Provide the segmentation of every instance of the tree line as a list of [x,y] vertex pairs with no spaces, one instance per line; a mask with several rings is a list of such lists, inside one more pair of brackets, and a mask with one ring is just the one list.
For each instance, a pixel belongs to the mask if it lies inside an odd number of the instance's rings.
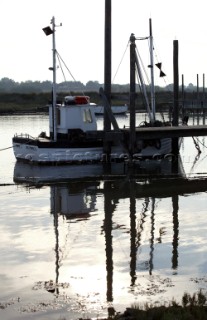
[[[33,81],[29,80],[24,82],[16,82],[13,80],[5,77],[0,80],[0,93],[43,93],[50,92],[52,87],[52,82],[47,80],[45,81]],[[68,81],[62,82],[57,84],[57,92],[98,92],[100,88],[104,86],[104,84],[97,81],[89,81],[85,84],[79,81]],[[112,92],[116,93],[121,92],[129,92],[130,84],[112,84]],[[156,92],[163,91],[173,91],[173,84],[170,84],[165,87],[156,86]],[[196,87],[191,83],[185,87],[185,91],[197,91]],[[139,90],[138,84],[137,89]]]
[[[0,81],[0,114],[31,111],[44,111],[48,109],[48,105],[52,100],[52,81],[36,81],[16,82],[8,78],[2,78]],[[86,83],[86,85],[80,82],[68,81],[70,82],[64,82],[57,84],[57,94],[58,102],[64,100],[65,95],[70,95],[85,94],[89,96],[91,101],[98,104],[102,104],[102,102],[99,93],[99,88],[105,86],[96,81],[90,81]],[[184,96],[180,87],[179,96],[180,105],[185,105],[189,106],[194,105],[201,105],[207,108],[207,99],[201,88],[199,94],[197,88],[190,84],[185,89]],[[157,111],[162,110],[162,111],[169,110],[173,105],[174,96],[173,95],[173,86],[172,84],[165,87],[156,87],[156,107]],[[130,104],[130,88],[129,84],[124,85],[114,84],[113,83],[111,93],[111,105],[117,105]],[[137,89],[135,107],[138,110],[145,110],[146,106],[145,105],[143,96],[137,84]],[[150,88],[146,91],[150,92]]]

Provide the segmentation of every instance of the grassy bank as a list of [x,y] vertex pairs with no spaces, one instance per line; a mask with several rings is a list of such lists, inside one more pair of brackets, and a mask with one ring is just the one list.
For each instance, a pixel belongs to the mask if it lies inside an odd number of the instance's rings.
[[[113,314],[113,308],[109,313],[109,317],[103,320],[207,320],[207,308],[206,303],[207,299],[205,294],[200,290],[199,292],[192,295],[185,293],[182,298],[182,305],[179,305],[174,299],[170,302],[168,306],[164,305],[157,306],[153,306],[148,304],[141,306],[137,304],[133,305],[129,308],[128,307],[124,313]],[[66,318],[60,320],[68,320]],[[83,320],[82,318],[78,320]],[[88,318],[84,320],[89,320]]]

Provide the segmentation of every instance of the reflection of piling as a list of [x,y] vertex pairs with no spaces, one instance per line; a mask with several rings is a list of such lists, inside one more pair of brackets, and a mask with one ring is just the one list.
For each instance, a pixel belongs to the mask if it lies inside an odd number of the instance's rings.
[[104,196],[105,194],[104,201],[104,210],[105,214],[104,225],[105,236],[106,246],[106,262],[107,282],[107,302],[109,302],[113,301],[113,261],[112,234],[112,215],[114,210],[114,206],[111,199],[111,182],[107,181],[104,184]]
[[136,279],[136,254],[137,250],[136,245],[136,236],[137,238],[136,231],[136,205],[135,188],[136,184],[134,180],[130,182],[130,242],[131,246],[130,257],[131,257],[130,264],[130,271],[131,281],[131,285],[132,287],[135,283]]
[[150,251],[149,268],[149,274],[152,275],[152,272],[154,267],[153,263],[154,247],[154,238],[155,222],[155,212],[154,214],[155,208],[155,198],[152,198],[151,201],[152,201],[151,218],[151,230],[150,247]]
[[173,244],[172,257],[172,269],[176,270],[178,266],[178,245],[179,227],[178,210],[179,210],[178,201],[179,198],[178,195],[176,195],[172,197],[173,213],[173,229],[174,233],[173,235],[173,239],[172,246]]

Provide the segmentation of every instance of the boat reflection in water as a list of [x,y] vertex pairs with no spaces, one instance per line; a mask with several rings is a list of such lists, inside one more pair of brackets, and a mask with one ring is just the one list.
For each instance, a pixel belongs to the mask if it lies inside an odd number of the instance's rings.
[[[14,171],[14,181],[17,183],[24,183],[28,186],[36,186],[49,185],[51,190],[51,212],[54,217],[54,221],[56,240],[56,289],[58,283],[60,262],[59,260],[58,219],[62,216],[65,220],[77,219],[77,221],[84,219],[90,219],[92,213],[96,211],[97,197],[101,195],[103,199],[104,219],[101,228],[101,233],[105,236],[106,270],[106,302],[111,304],[115,299],[113,290],[116,285],[113,280],[114,276],[114,264],[113,257],[114,251],[113,247],[114,231],[118,229],[122,230],[123,225],[115,223],[114,218],[114,214],[121,199],[128,199],[128,215],[125,219],[129,218],[129,228],[124,232],[128,235],[130,252],[127,252],[130,268],[129,266],[130,281],[127,285],[133,294],[134,288],[139,285],[139,280],[138,273],[143,270],[147,271],[149,275],[153,275],[154,263],[154,248],[155,242],[161,243],[165,230],[160,227],[159,234],[159,238],[155,238],[156,220],[155,208],[157,199],[170,197],[172,206],[171,216],[173,227],[172,235],[171,260],[171,269],[176,274],[178,266],[179,224],[178,212],[179,208],[179,196],[188,193],[193,193],[207,190],[206,179],[196,179],[190,180],[186,178],[180,161],[160,161],[153,164],[149,162],[141,163],[134,168],[123,166],[123,164],[115,164],[106,170],[104,166],[96,165],[79,166],[41,167],[20,163],[16,163]],[[142,237],[147,219],[146,215],[150,221],[150,228],[149,251],[148,257],[144,261],[140,261],[139,255],[139,251],[142,245]],[[143,202],[142,210],[138,209],[137,204],[138,198]]]
[[80,183],[76,183],[57,185],[50,185],[51,193],[51,213],[55,215],[61,215],[68,219],[86,219],[90,217],[91,213],[95,211],[96,197],[97,189],[100,183],[93,182],[89,182],[78,184]]
[[131,164],[130,166],[128,162],[117,162],[98,164],[82,164],[82,163],[75,165],[53,165],[49,166],[29,164],[28,163],[16,162],[14,169],[14,181],[18,183],[24,183],[41,184],[48,183],[87,180],[100,180],[126,178],[132,177],[140,179],[149,177],[153,178],[175,176],[185,176],[180,156],[176,159],[172,158],[170,154],[170,156],[160,160],[139,160]]

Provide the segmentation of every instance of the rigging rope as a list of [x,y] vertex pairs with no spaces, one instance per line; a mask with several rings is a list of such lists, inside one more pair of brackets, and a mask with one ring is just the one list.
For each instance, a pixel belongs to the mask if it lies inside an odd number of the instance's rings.
[[[161,59],[159,58],[157,53],[158,51],[159,50],[155,49],[155,45],[156,46],[154,38],[153,39],[153,43],[154,57],[156,61],[155,60],[155,65],[157,65]],[[165,87],[168,87],[166,86],[170,83],[168,78],[166,74],[164,75],[166,76],[162,77]],[[165,90],[167,97],[168,95],[170,99],[173,100],[173,92],[170,92],[170,90],[166,91]],[[161,115],[164,120],[164,117],[163,112],[160,112]]]
[[66,78],[63,70],[60,58],[60,57],[57,53],[58,62],[59,60],[59,65],[61,69],[64,79],[65,83],[66,82]]
[[198,151],[199,155],[201,152],[201,151],[198,143],[192,135],[192,138],[195,146]]
[[[74,76],[73,76],[71,72],[62,58],[58,52],[56,51],[57,56],[61,70],[64,78],[65,82],[67,82],[66,79],[62,66],[61,62],[62,62],[69,73],[73,80],[73,81],[77,82],[77,81]],[[85,96],[85,94],[81,89],[81,93]],[[71,95],[70,89],[69,92]]]
[[136,45],[136,49],[137,55],[139,59],[139,61],[141,65],[143,71],[145,75],[146,79],[148,83],[148,85],[150,85],[150,81],[145,67],[144,68],[144,64],[139,52],[137,47]]
[[120,62],[118,66],[112,81],[112,85],[113,84],[116,76],[118,72],[122,62],[123,62],[124,57],[129,46],[130,41],[128,41],[126,48],[123,54]]
[[[156,64],[160,63],[158,62],[162,60],[157,58],[159,57],[158,56],[156,52],[158,51],[157,48],[155,52],[155,40],[153,40],[153,44],[154,48],[153,47],[154,51],[154,56],[156,61],[155,65]],[[167,75],[166,74],[164,75],[166,76],[162,77],[163,79],[164,84],[165,82],[165,85],[166,87],[169,82],[168,78],[166,82]]]
[[60,59],[69,73],[74,81],[76,81],[76,80],[67,66],[64,61],[61,57],[59,53],[56,51],[58,58],[59,59]]

